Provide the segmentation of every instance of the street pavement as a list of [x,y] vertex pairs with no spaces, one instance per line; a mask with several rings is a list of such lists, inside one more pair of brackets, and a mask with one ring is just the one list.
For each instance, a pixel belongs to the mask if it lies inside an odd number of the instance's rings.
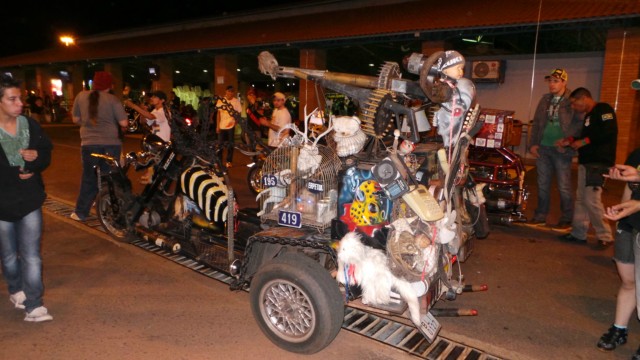
[[[100,232],[46,211],[43,245],[45,303],[54,317],[53,322],[37,324],[23,322],[23,313],[11,308],[5,286],[0,289],[0,297],[8,300],[0,308],[0,359],[248,359],[300,359],[299,355],[280,350],[263,336],[250,313],[247,293],[229,291],[226,285],[131,245],[116,243]],[[462,293],[456,301],[441,301],[436,306],[442,308],[474,308],[480,313],[474,317],[439,317],[444,336],[505,359],[628,359],[640,344],[640,327],[635,319],[630,320],[629,343],[610,353],[601,352],[594,345],[613,320],[619,279],[611,258],[614,249],[597,250],[592,247],[596,240],[591,236],[587,245],[564,243],[556,237],[561,234],[545,227],[513,226],[494,226],[488,239],[476,240],[470,258],[460,266],[467,284],[487,284],[488,292]],[[68,204],[74,204],[80,178],[79,140],[76,127],[65,125],[45,126],[55,145],[52,166],[44,173],[48,195]],[[334,342],[322,352],[304,358],[383,359],[408,359],[416,357],[342,329]],[[242,207],[254,206],[253,197],[243,187],[247,159],[237,152],[231,174]],[[621,197],[622,185],[609,182],[604,195],[605,204],[614,204]],[[526,214],[531,216],[535,207],[535,168],[529,168],[526,181],[532,194]],[[126,140],[125,150],[135,150],[140,140],[134,135]],[[551,221],[558,220],[558,195],[553,198]]]

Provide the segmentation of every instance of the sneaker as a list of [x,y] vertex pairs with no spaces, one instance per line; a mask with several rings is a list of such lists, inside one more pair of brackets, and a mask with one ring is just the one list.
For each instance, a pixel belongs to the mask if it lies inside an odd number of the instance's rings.
[[74,211],[70,216],[70,218],[76,221],[84,221],[84,219],[80,218]]
[[15,308],[20,309],[25,309],[24,302],[26,300],[26,296],[24,292],[20,291],[10,295],[9,300],[14,304]]
[[631,360],[640,360],[640,346],[632,357]]
[[625,344],[627,341],[627,329],[622,329],[612,325],[608,330],[607,333],[603,334],[597,344],[597,347],[601,350],[606,351],[610,351],[615,349],[619,345]]
[[575,237],[569,233],[559,236],[559,238],[560,240],[570,242],[582,244],[586,244],[586,239],[582,239]]
[[598,240],[595,246],[594,247],[595,250],[604,250],[610,247],[613,243],[613,241],[608,241]]
[[557,224],[552,226],[553,229],[556,230],[568,230],[572,228],[572,223],[569,221],[561,221]]
[[230,162],[228,162],[225,164],[226,168],[232,168],[232,163]]
[[24,321],[31,322],[38,322],[49,321],[53,319],[53,318],[48,312],[46,307],[42,306],[41,306],[34,309],[30,312],[26,314],[26,318],[25,316]]

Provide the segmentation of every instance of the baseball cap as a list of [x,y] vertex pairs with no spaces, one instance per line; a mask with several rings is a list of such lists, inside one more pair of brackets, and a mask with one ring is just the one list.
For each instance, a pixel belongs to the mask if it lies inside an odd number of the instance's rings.
[[549,75],[545,76],[545,79],[548,79],[552,77],[562,80],[566,82],[568,80],[568,76],[567,72],[563,69],[559,68],[557,68],[553,70]]
[[93,90],[105,90],[110,89],[113,83],[112,76],[109,72],[103,71],[97,71],[94,75],[92,87]]
[[153,96],[157,97],[162,100],[166,101],[167,99],[167,98],[166,94],[162,91],[153,91],[155,92],[151,92],[150,95],[152,98]]

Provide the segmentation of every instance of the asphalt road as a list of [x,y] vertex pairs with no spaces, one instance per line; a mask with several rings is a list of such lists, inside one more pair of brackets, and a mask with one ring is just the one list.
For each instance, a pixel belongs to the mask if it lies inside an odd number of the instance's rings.
[[[251,317],[247,293],[230,292],[227,286],[132,246],[114,243],[103,235],[71,220],[46,214],[43,246],[45,301],[54,317],[53,323],[29,324],[22,321],[23,315],[8,305],[0,308],[0,359],[243,359],[257,357],[264,359],[297,359],[302,356],[279,350],[264,337]],[[480,314],[475,317],[441,317],[442,335],[506,359],[628,359],[640,343],[638,321],[631,319],[629,343],[609,354],[596,350],[595,343],[612,322],[619,280],[611,258],[613,250],[598,251],[587,245],[570,244],[559,241],[555,232],[542,228],[494,226],[488,239],[476,240],[473,254],[460,268],[468,284],[488,284],[488,292],[464,293],[455,301],[438,303],[438,307],[476,308]],[[48,194],[71,204],[75,201],[80,178],[79,138],[76,126],[46,126],[55,146],[52,166],[44,173]],[[304,358],[385,359],[408,359],[413,357],[393,348],[342,330],[335,341],[323,352]],[[243,187],[246,170],[240,165],[247,160],[238,155],[231,173],[241,207],[254,205],[252,197]],[[618,184],[610,184],[605,193],[605,202],[612,203],[619,199],[622,187]],[[136,150],[139,138],[127,138],[125,150]],[[528,171],[527,182],[531,190],[535,180],[535,171]],[[536,201],[534,195],[527,212],[530,216]],[[0,297],[7,296],[6,290],[0,290]],[[555,198],[552,207],[559,207]]]

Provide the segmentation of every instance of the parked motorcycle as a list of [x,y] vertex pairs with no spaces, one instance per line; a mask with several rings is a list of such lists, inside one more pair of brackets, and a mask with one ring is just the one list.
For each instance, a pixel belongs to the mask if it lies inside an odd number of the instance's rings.
[[125,107],[125,111],[127,112],[128,118],[127,132],[131,133],[135,133],[139,130],[141,125],[140,120],[140,114],[131,108]]
[[[102,159],[109,165],[110,171],[102,171],[100,167],[95,168],[99,175],[99,192],[96,199],[98,219],[110,235],[119,241],[128,242],[135,238],[143,238],[175,253],[184,253],[211,266],[228,269],[237,255],[224,256],[227,246],[231,249],[243,245],[251,234],[260,230],[256,217],[247,212],[236,209],[235,199],[225,167],[219,162],[214,143],[208,143],[191,128],[178,121],[172,123],[173,142],[166,142],[154,134],[145,135],[141,151],[127,154],[122,164],[115,158],[99,154],[91,155]],[[144,187],[140,194],[133,193],[131,179],[127,176],[130,168],[140,171],[153,167],[152,181]]]
[[264,143],[261,138],[257,137],[255,133],[248,127],[246,119],[240,118],[238,122],[241,128],[241,135],[242,143],[238,143],[233,146],[239,151],[250,158],[251,162],[247,164],[248,170],[246,179],[248,188],[255,196],[264,188],[262,182],[262,169],[265,159],[271,153],[271,148]]

